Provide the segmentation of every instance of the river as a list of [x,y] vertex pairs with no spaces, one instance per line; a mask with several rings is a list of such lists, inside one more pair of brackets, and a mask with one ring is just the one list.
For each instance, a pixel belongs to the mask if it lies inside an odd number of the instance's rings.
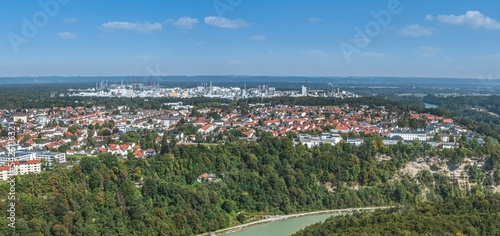
[[224,234],[224,236],[282,236],[287,236],[292,234],[308,226],[316,223],[325,221],[328,217],[342,215],[342,213],[336,213],[332,214],[312,215],[294,218],[257,225],[244,229],[240,231]]

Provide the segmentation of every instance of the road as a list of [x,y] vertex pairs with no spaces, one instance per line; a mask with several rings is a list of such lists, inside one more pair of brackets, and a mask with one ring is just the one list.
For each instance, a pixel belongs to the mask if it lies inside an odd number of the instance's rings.
[[304,216],[324,214],[341,213],[350,213],[356,211],[371,211],[379,209],[385,209],[393,207],[391,206],[383,206],[381,207],[376,207],[354,208],[341,209],[331,210],[327,210],[310,212],[294,214],[290,215],[281,215],[273,216],[269,218],[240,225],[211,232],[202,234],[197,236],[212,236],[221,235],[227,233],[236,232],[249,227],[252,226],[267,223],[278,221],[286,220],[292,218],[302,217]]

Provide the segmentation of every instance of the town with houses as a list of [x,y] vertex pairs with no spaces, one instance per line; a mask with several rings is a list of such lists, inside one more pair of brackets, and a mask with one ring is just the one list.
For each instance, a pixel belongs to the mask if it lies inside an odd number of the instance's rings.
[[[452,149],[458,147],[458,140],[464,136],[468,141],[475,140],[480,144],[484,144],[482,137],[478,134],[456,124],[452,119],[424,113],[399,114],[382,107],[371,108],[367,106],[352,107],[346,104],[339,106],[298,106],[259,104],[249,104],[249,109],[243,112],[238,109],[230,110],[222,108],[201,108],[194,111],[194,107],[179,102],[163,104],[166,109],[156,110],[133,110],[125,106],[109,109],[103,106],[81,107],[53,107],[42,109],[28,109],[13,111],[0,109],[0,126],[2,130],[0,144],[0,180],[7,180],[10,176],[41,172],[43,167],[66,162],[66,158],[73,155],[97,155],[103,153],[109,153],[125,158],[147,158],[155,155],[159,151],[154,148],[143,148],[140,143],[124,142],[119,137],[130,132],[152,132],[155,137],[154,142],[159,146],[165,137],[170,141],[175,139],[178,145],[186,145],[204,143],[226,142],[229,131],[237,131],[239,141],[255,141],[258,133],[268,133],[275,137],[293,136],[297,145],[303,144],[310,148],[315,146],[327,144],[335,145],[341,142],[346,142],[359,147],[364,141],[362,137],[376,133],[387,146],[419,140],[439,149]],[[426,127],[414,129],[407,127],[398,127],[397,122],[404,117],[421,121]],[[8,139],[7,134],[7,127],[15,127],[16,139]],[[195,131],[190,133],[179,131],[178,127],[187,125],[195,127]],[[16,150],[13,159],[9,152],[12,148]],[[209,176],[201,176],[199,181],[212,178]]]

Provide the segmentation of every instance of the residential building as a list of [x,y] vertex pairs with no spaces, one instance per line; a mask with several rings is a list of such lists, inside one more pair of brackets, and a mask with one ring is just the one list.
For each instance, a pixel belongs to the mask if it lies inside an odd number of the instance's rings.
[[36,158],[41,160],[42,159],[48,160],[47,161],[49,165],[51,165],[55,163],[65,163],[66,161],[66,154],[64,153],[46,152],[36,152]]
[[316,146],[327,144],[335,145],[341,142],[342,138],[339,134],[334,134],[324,133],[320,136],[315,136],[307,134],[300,134],[298,137],[298,142],[304,144],[308,147],[310,148]]
[[0,180],[5,181],[7,181],[10,176],[11,170],[10,172],[11,168],[10,166],[0,166]]
[[422,141],[427,141],[428,137],[426,133],[427,132],[421,132],[417,131],[413,132],[395,131],[394,131],[389,134],[390,139],[396,136],[400,136],[403,140],[408,141],[412,141],[416,139]]
[[33,173],[40,173],[41,171],[41,160],[22,160],[20,161],[9,162],[8,161],[7,166],[12,167],[11,172],[12,175],[23,175]]
[[23,175],[30,174],[32,173],[37,174],[41,172],[41,161],[39,160],[17,160],[19,161],[7,162],[5,166],[0,166],[0,178],[3,182],[4,181],[8,180],[10,177],[18,175]]

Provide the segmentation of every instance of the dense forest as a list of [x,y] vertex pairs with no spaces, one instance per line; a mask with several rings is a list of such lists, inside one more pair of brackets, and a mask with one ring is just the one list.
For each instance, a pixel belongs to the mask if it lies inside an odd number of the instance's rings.
[[296,233],[294,236],[345,235],[461,235],[482,235],[486,236],[495,235],[500,235],[500,195],[479,196],[464,198],[455,198],[440,202],[427,202],[408,207],[394,208],[387,210],[381,210],[371,213],[358,213],[337,217],[333,217],[322,223],[318,223]]
[[[388,147],[370,141],[357,148],[345,142],[335,146],[325,145],[309,149],[303,145],[295,146],[289,138],[265,137],[258,142],[229,143],[222,145],[176,145],[172,143],[164,148],[161,154],[149,159],[121,159],[109,154],[104,154],[97,157],[85,157],[69,166],[60,166],[38,175],[16,177],[16,230],[11,230],[5,217],[0,218],[0,232],[6,235],[190,235],[212,231],[256,219],[265,214],[285,214],[325,209],[403,204],[416,204],[425,200],[440,201],[472,195],[488,194],[489,190],[480,184],[466,189],[461,189],[458,183],[440,174],[422,173],[416,179],[395,174],[409,161],[419,156],[438,154],[427,145],[417,142],[407,145],[400,144]],[[498,154],[500,149],[498,144],[491,146],[459,149],[448,155],[488,155],[493,157],[489,164],[492,169],[499,166]],[[0,187],[0,197],[7,199],[8,185],[4,183]],[[390,155],[390,160],[376,161],[377,154]],[[1,201],[0,208],[4,213],[8,208],[9,201]],[[214,174],[210,179],[197,179],[204,173]]]

